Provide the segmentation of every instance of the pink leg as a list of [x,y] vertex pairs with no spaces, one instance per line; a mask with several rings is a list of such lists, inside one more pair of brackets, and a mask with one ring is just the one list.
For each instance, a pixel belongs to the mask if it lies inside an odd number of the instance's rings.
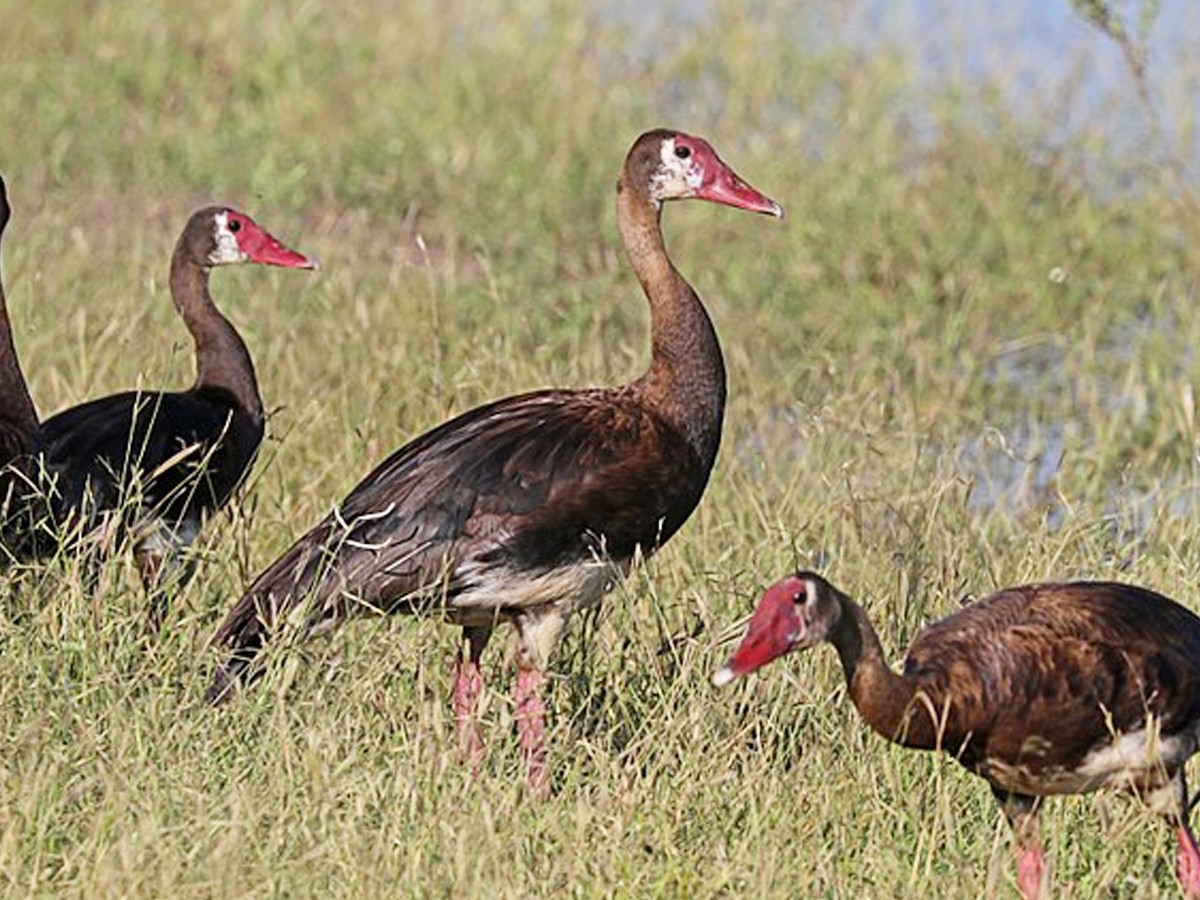
[[1185,824],[1178,827],[1178,841],[1179,849],[1178,853],[1177,874],[1185,897],[1195,900],[1200,897],[1200,849],[1194,836]]
[[484,681],[480,667],[481,656],[490,635],[490,629],[466,628],[463,633],[467,643],[466,653],[459,660],[453,696],[453,704],[461,753],[473,773],[478,772],[482,765],[484,757],[484,747],[479,731],[477,716],[478,701],[484,689]]
[[514,699],[516,722],[521,749],[527,772],[527,787],[534,796],[544,796],[548,794],[548,779],[544,705],[541,696],[541,688],[546,676],[540,670],[519,668],[513,695]]
[[1039,896],[1045,868],[1044,854],[1038,834],[1040,798],[1032,796],[1008,792],[993,784],[992,788],[1012,829],[1017,855],[1017,878],[1018,888],[1023,900],[1035,900]]
[[1022,848],[1018,857],[1017,870],[1017,880],[1020,893],[1023,900],[1035,900],[1039,895],[1044,869],[1044,853],[1040,844],[1035,843]]

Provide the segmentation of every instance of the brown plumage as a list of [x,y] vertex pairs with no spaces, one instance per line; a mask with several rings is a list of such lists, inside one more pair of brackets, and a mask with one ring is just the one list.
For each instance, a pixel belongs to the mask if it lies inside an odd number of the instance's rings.
[[195,539],[206,519],[227,501],[251,467],[265,428],[263,407],[250,354],[237,331],[215,306],[208,289],[212,267],[247,262],[295,268],[316,268],[315,261],[282,245],[246,215],[225,207],[210,207],[195,212],[184,227],[172,257],[170,276],[171,296],[195,343],[197,377],[192,388],[178,392],[129,391],[99,398],[65,410],[44,421],[36,433],[35,486],[5,530],[4,549],[8,558],[27,559],[56,554],[62,543],[115,520],[132,532],[136,559],[148,591],[156,587],[178,562],[178,551]]
[[607,389],[542,391],[503,399],[460,415],[402,447],[359,484],[336,509],[257,578],[220,626],[215,641],[230,652],[209,690],[211,699],[222,699],[235,681],[252,675],[251,663],[282,617],[307,603],[300,625],[306,630],[360,613],[432,610],[463,626],[469,650],[460,667],[454,698],[464,751],[476,763],[482,750],[472,717],[483,682],[477,664],[494,625],[508,620],[518,632],[517,719],[533,788],[546,787],[540,683],[566,621],[576,610],[593,604],[638,553],[651,554],[677,531],[698,503],[717,453],[725,398],[725,372],[716,334],[700,300],[667,258],[659,224],[662,201],[694,197],[778,216],[780,208],[736,177],[704,140],[661,129],[641,136],[629,152],[618,188],[618,218],[622,241],[651,305],[652,361],[648,373],[629,385]]
[[1188,802],[1183,767],[1200,742],[1200,618],[1164,596],[1142,588],[1111,582],[1039,584],[1007,589],[968,606],[921,632],[912,642],[901,676],[888,668],[879,641],[863,609],[818,575],[803,572],[772,585],[759,603],[742,644],[713,680],[720,686],[784,654],[828,641],[838,650],[852,700],[866,721],[883,737],[917,749],[942,749],[989,783],[1013,826],[1021,851],[1018,880],[1024,897],[1037,896],[1044,860],[1036,834],[1039,799],[1047,795],[1084,792],[1107,786],[1132,789],[1176,828],[1179,840],[1179,877],[1189,896],[1200,896],[1200,852],[1187,824]]

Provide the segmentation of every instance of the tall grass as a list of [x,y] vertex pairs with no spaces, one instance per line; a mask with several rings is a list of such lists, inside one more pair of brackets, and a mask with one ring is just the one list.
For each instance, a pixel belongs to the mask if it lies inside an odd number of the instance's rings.
[[[130,385],[184,386],[192,376],[190,343],[166,296],[169,248],[193,207],[227,201],[326,266],[317,279],[260,270],[214,274],[213,294],[250,344],[272,414],[269,439],[243,503],[210,527],[198,576],[183,589],[160,636],[144,635],[142,595],[129,562],[113,561],[94,597],[70,562],[7,579],[0,615],[0,885],[7,896],[534,897],[984,896],[1013,891],[1007,830],[985,787],[944,760],[893,749],[867,732],[847,706],[833,659],[818,654],[719,695],[706,683],[760,587],[795,564],[815,565],[866,602],[895,657],[922,624],[999,585],[1040,578],[1117,577],[1153,586],[1200,610],[1200,532],[1196,525],[1197,250],[1168,178],[1115,157],[1093,132],[1051,141],[1043,110],[1014,110],[992,84],[924,88],[902,47],[860,49],[823,40],[821,11],[773,1],[668,10],[647,26],[639,11],[535,0],[499,14],[462,2],[160,5],[36,3],[8,7],[1,30],[3,167],[16,215],[5,238],[4,269],[21,356],[42,413]],[[556,664],[551,688],[554,797],[539,805],[523,800],[501,644],[487,661],[486,772],[473,780],[458,762],[448,704],[455,632],[429,620],[362,623],[281,658],[259,690],[218,712],[201,705],[211,629],[243,585],[395,445],[475,402],[534,386],[609,383],[635,376],[648,359],[646,306],[616,244],[612,188],[626,147],[640,131],[663,123],[705,135],[740,173],[789,208],[783,225],[695,203],[670,207],[664,219],[672,254],[709,305],[725,346],[732,390],[721,456],[702,506],[670,546],[613,592],[599,616],[575,623]],[[1173,896],[1169,836],[1134,802],[1106,796],[1049,803],[1044,824],[1057,896]]]

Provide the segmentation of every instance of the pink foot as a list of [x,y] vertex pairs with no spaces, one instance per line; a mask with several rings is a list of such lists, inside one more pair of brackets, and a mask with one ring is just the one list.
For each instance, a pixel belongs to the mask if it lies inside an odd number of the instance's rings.
[[476,715],[478,702],[484,688],[484,680],[477,661],[470,659],[465,659],[460,662],[454,688],[453,705],[461,754],[473,773],[477,773],[482,766],[484,758],[484,749],[478,726]]
[[1035,844],[1022,849],[1018,858],[1017,869],[1017,881],[1022,900],[1035,900],[1039,896],[1044,867],[1044,854],[1041,846]]
[[547,756],[543,701],[541,695],[541,687],[545,679],[544,673],[535,669],[519,669],[513,695],[514,699],[516,723],[523,759],[526,765],[528,790],[535,796],[547,796],[549,787],[547,765]]
[[1200,851],[1195,838],[1186,825],[1181,825],[1178,830],[1178,841],[1179,849],[1178,853],[1177,874],[1185,897],[1195,900],[1200,897]]

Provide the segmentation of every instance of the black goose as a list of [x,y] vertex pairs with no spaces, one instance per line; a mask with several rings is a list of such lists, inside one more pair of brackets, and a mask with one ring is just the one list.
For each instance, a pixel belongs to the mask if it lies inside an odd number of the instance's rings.
[[209,207],[193,213],[179,238],[170,264],[171,297],[194,341],[197,373],[194,386],[181,392],[129,391],[107,396],[64,410],[42,423],[37,438],[42,521],[28,534],[8,538],[18,558],[54,553],[63,534],[83,534],[113,523],[131,531],[137,564],[147,591],[153,591],[177,564],[179,550],[194,541],[206,519],[227,501],[251,467],[264,432],[264,411],[251,358],[241,336],[215,306],[208,289],[210,269],[217,266],[250,263],[307,269],[317,268],[315,261],[284,246],[246,215],[228,207]]

